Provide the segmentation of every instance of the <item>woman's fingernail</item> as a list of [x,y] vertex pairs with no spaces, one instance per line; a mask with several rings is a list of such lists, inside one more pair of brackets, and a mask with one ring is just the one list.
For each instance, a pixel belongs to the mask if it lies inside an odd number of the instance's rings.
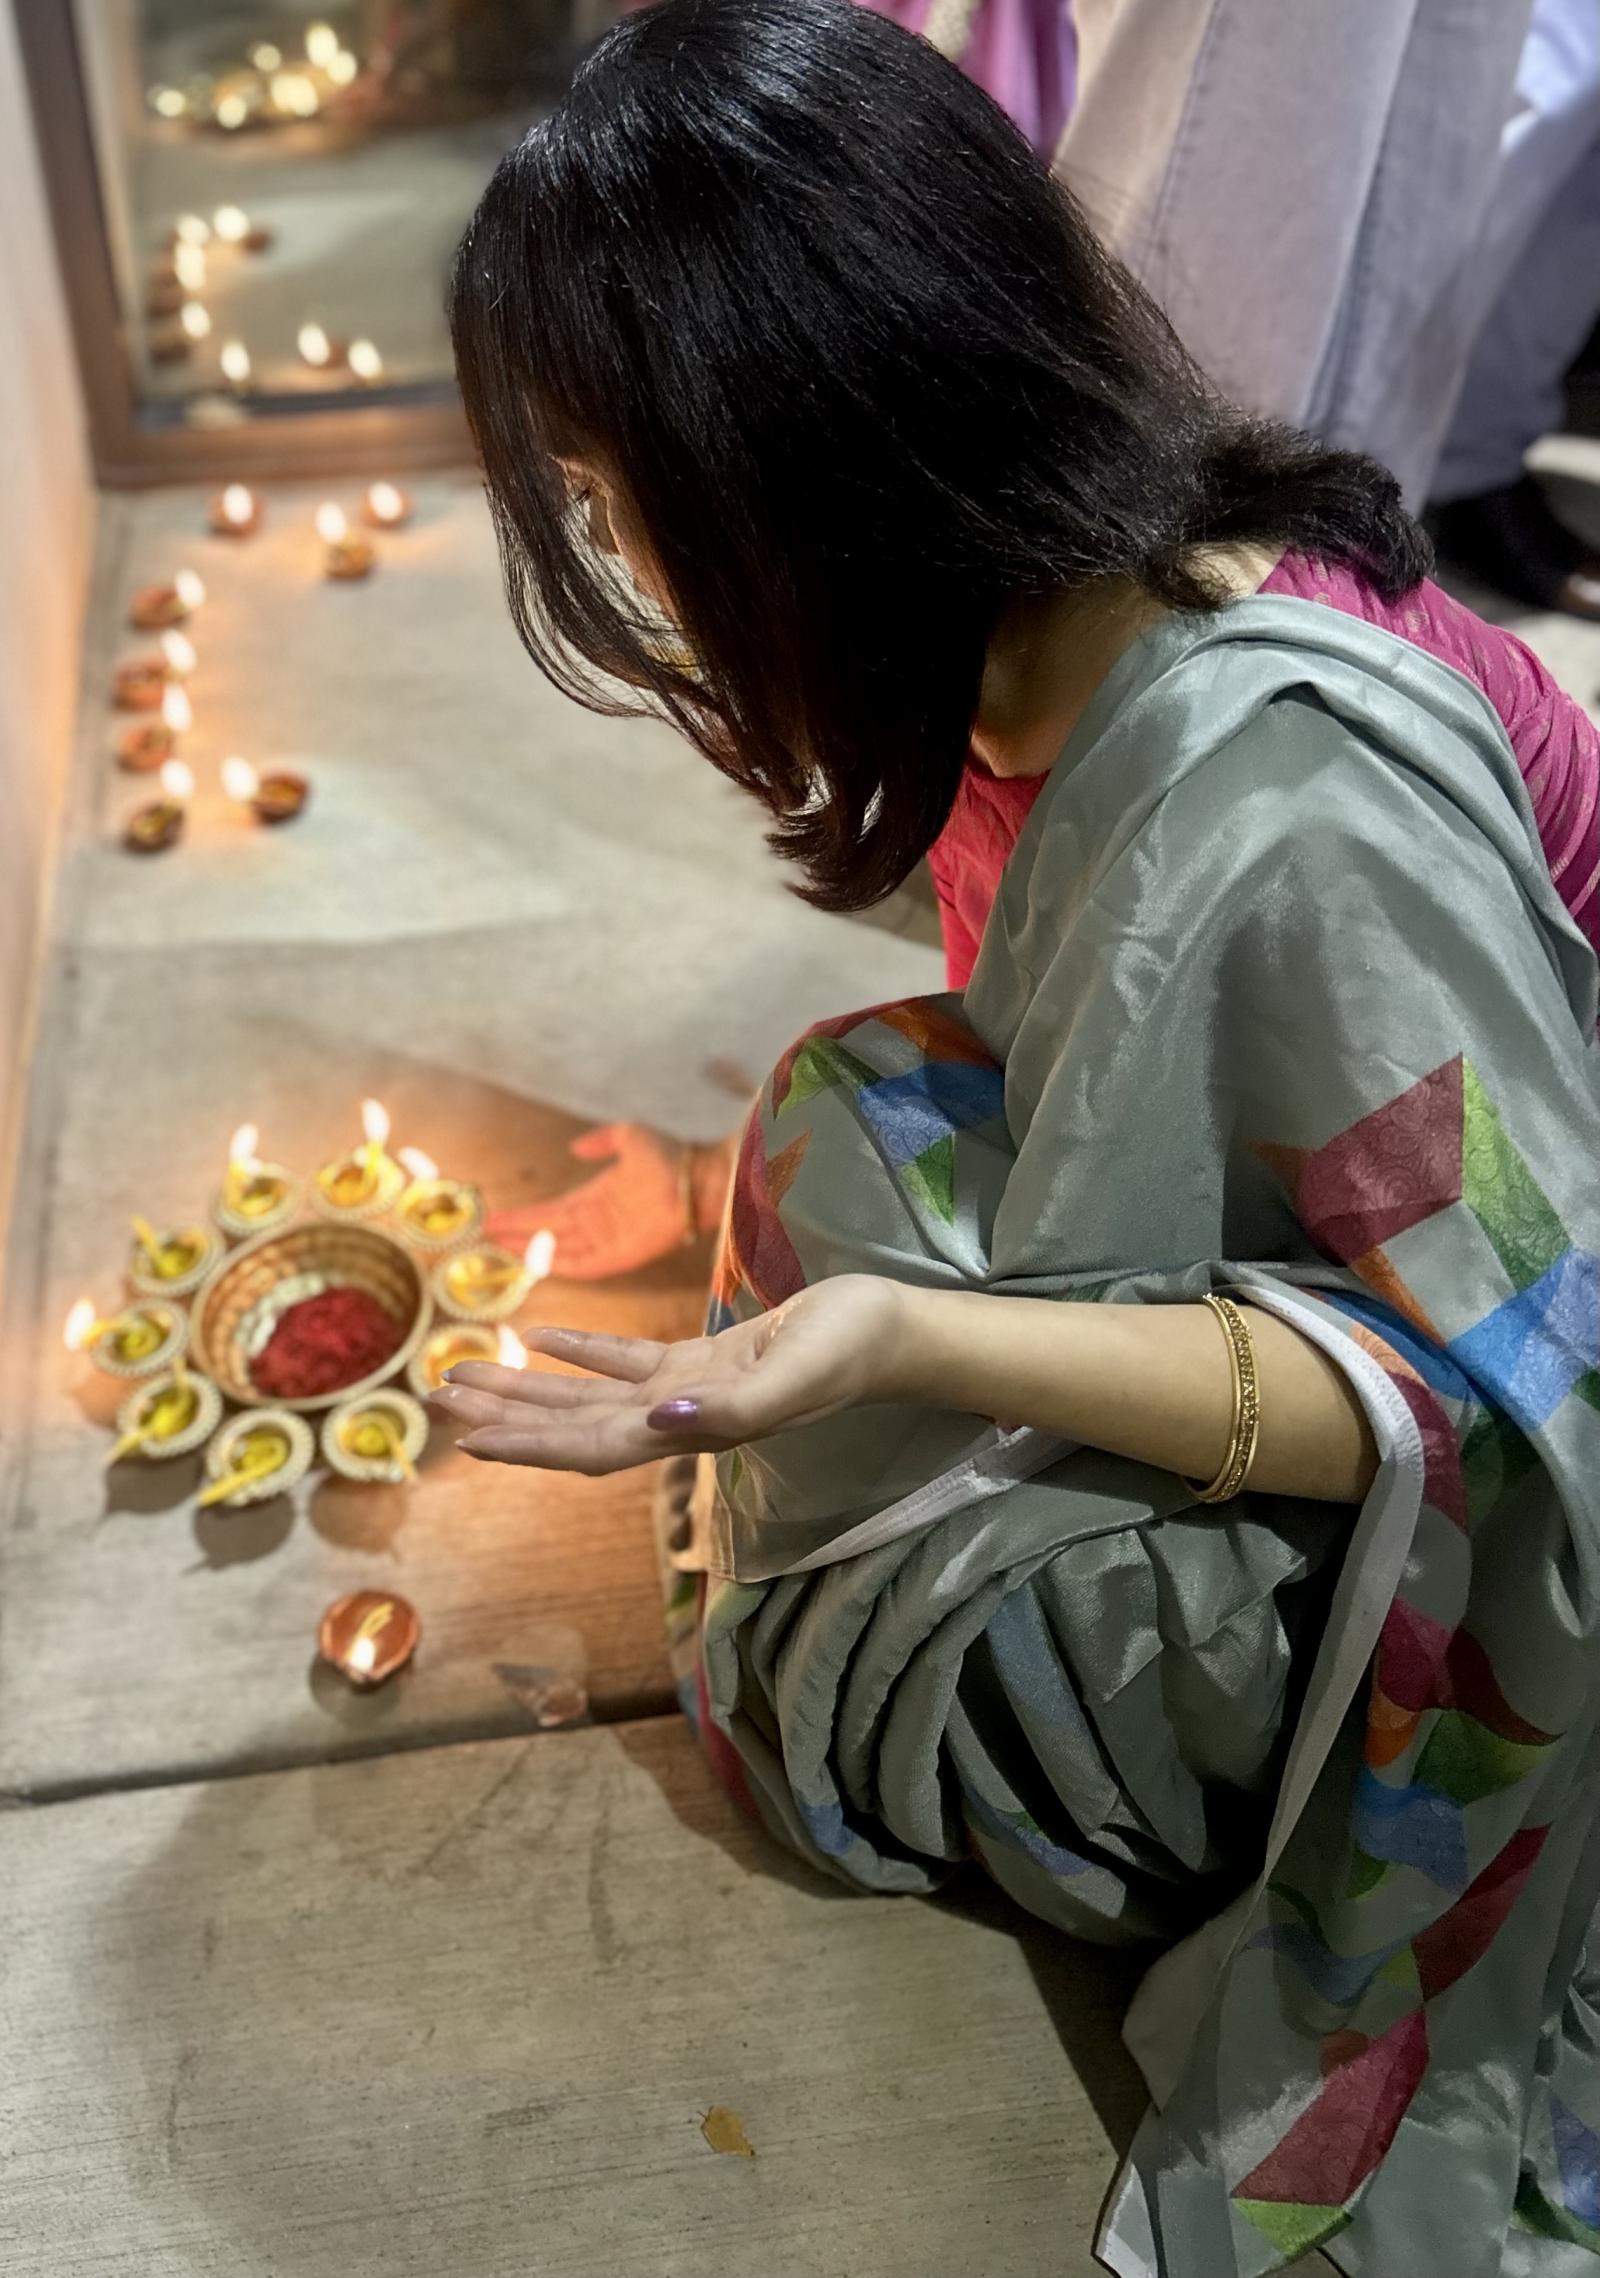
[[671,1430],[696,1421],[700,1414],[700,1401],[690,1398],[677,1398],[659,1404],[648,1413],[647,1422],[652,1429]]

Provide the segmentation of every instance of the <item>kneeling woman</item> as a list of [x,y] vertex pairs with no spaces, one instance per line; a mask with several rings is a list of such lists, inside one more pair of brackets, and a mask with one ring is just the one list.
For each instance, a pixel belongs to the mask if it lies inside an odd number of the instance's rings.
[[[1114,2268],[1207,2278],[1279,2268],[1317,2242],[1363,2272],[1565,2271],[1600,2246],[1600,2029],[1589,2008],[1584,1941],[1600,1886],[1600,1083],[1596,1021],[1594,740],[1524,655],[1425,585],[1426,550],[1382,471],[1222,405],[1000,114],[932,51],[843,0],[672,0],[620,28],[493,180],[458,258],[454,330],[522,633],[560,685],[612,707],[629,682],[759,801],[823,907],[858,908],[894,887],[957,814],[1026,784],[968,987],[827,1022],[784,1055],[743,1137],[707,1338],[671,1348],[553,1333],[533,1341],[591,1376],[464,1370],[441,1399],[483,1457],[599,1471],[702,1450],[716,1461],[677,1561],[702,1734],[729,1780],[795,1848],[867,1890],[924,1891],[973,1853],[1026,1907],[1080,1935],[1165,1942],[1127,2028],[1155,2097],[1101,2242]],[[944,841],[946,886],[971,917],[988,837]]]

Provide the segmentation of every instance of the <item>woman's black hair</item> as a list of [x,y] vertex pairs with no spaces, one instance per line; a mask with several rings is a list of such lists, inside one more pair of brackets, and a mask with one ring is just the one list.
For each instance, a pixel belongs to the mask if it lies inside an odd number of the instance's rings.
[[[1382,468],[1219,402],[1156,309],[995,104],[931,47],[849,0],[666,0],[621,22],[582,65],[566,98],[499,165],[460,247],[450,295],[456,359],[500,537],[510,608],[525,645],[556,684],[601,711],[658,707],[776,818],[772,842],[807,871],[810,898],[833,909],[865,906],[905,877],[946,821],[967,749],[987,647],[1007,601],[1120,574],[1180,610],[1217,605],[1195,549],[1230,541],[1277,543],[1358,568],[1391,598],[1426,574],[1428,548]],[[584,538],[555,455],[593,457],[615,473],[670,590],[687,657]]]

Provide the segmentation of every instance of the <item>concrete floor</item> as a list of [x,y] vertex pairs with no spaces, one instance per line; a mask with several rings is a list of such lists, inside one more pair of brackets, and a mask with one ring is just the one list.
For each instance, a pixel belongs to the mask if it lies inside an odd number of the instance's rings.
[[[275,491],[262,537],[238,546],[203,536],[202,500],[182,492],[108,503],[85,669],[79,763],[0,1329],[0,1788],[13,1805],[0,1846],[0,2031],[8,2048],[0,2265],[24,2278],[823,2278],[1081,2278],[1095,2208],[1140,2098],[1113,2031],[1127,1977],[970,1892],[958,1907],[846,1899],[789,1865],[726,1806],[669,1707],[641,1480],[559,1482],[485,1472],[437,1449],[412,1493],[310,1487],[249,1517],[197,1518],[192,1467],[104,1474],[106,1387],[56,1343],[71,1298],[114,1295],[128,1212],[180,1216],[204,1207],[235,1123],[258,1119],[271,1155],[307,1167],[354,1137],[355,1102],[377,1091],[408,1139],[513,1202],[569,1181],[568,1140],[593,1120],[631,1116],[708,1137],[796,1029],[829,1010],[939,985],[925,907],[908,895],[877,929],[818,915],[787,894],[750,810],[663,730],[591,719],[551,694],[505,628],[482,501],[466,479],[431,481],[367,585],[322,583],[306,493]],[[115,831],[144,788],[113,770],[107,688],[130,588],[188,561],[208,579],[188,757],[202,780],[186,845],[155,861],[123,854]],[[359,1700],[312,1666],[317,1614],[340,1591],[376,1582],[414,1597],[425,1625],[417,1666],[387,1691]],[[697,1319],[705,1257],[689,1252],[603,1291],[551,1283],[540,1310],[561,1319],[682,1334]],[[229,751],[310,771],[316,802],[290,830],[253,830],[219,795],[216,766]],[[1521,627],[1586,701],[1600,684],[1600,631],[1536,619]],[[578,1675],[602,1728],[532,1736],[542,1675]],[[711,2104],[739,2110],[759,2156],[719,2159],[698,2131]],[[1600,447],[1561,444],[1569,481],[1600,471]]]

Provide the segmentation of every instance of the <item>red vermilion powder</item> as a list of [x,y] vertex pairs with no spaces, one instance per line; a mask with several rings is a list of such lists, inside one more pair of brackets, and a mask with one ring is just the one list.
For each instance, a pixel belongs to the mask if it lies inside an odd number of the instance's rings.
[[393,1356],[403,1341],[403,1329],[373,1296],[361,1288],[346,1286],[329,1288],[286,1309],[269,1340],[252,1365],[251,1374],[256,1387],[277,1399],[304,1399],[335,1391],[369,1376]]

